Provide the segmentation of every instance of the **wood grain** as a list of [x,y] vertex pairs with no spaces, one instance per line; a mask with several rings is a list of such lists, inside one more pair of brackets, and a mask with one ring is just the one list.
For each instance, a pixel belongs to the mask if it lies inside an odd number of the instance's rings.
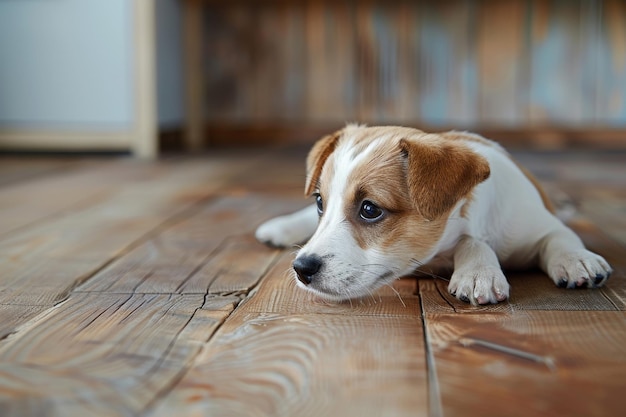
[[[17,233],[10,233],[0,240],[0,257],[5,274],[0,275],[0,305],[23,305],[25,312],[33,312],[32,306],[39,306],[43,310],[66,298],[70,291],[85,281],[116,258],[149,240],[154,230],[177,223],[201,207],[197,205],[230,180],[238,177],[234,174],[246,169],[250,162],[254,167],[255,157],[242,165],[226,159],[208,164],[203,161],[187,162],[183,168],[175,162],[136,164],[121,162],[104,168],[108,180],[102,181],[109,190],[98,195],[100,180],[104,172],[95,166],[94,172],[64,179],[75,184],[75,178],[84,178],[83,187],[93,186],[98,197],[83,205],[72,205],[63,216],[44,216],[42,221]],[[18,206],[28,206],[28,199],[38,201],[39,195],[32,193],[33,189],[46,188],[53,194],[59,183],[48,184],[44,179],[44,185],[27,183],[17,187],[16,193],[23,193]],[[0,323],[0,335],[13,332],[15,323],[4,322]],[[9,223],[16,210],[11,206],[1,217]],[[55,203],[51,203],[50,210],[57,210]],[[31,316],[25,314],[24,321]]]
[[[224,196],[197,207],[197,211],[186,216],[146,241],[111,263],[77,290],[91,292],[204,293],[211,287],[211,292],[223,292],[229,288],[233,292],[247,290],[256,282],[277,253],[251,240],[251,234],[260,221],[289,209],[290,203],[288,199],[275,200],[252,194],[244,194],[239,196]],[[302,205],[298,198],[291,201],[294,210]],[[229,281],[225,282],[222,275],[227,276]]]
[[[144,193],[151,195],[170,192],[177,187],[183,200],[186,196],[193,200],[193,193],[198,193],[202,196],[206,196],[229,180],[238,172],[245,170],[241,165],[227,159],[207,162],[191,162],[182,170],[176,169],[177,163],[174,158],[160,163],[137,164],[125,158],[90,161],[89,166],[83,166],[69,172],[60,172],[56,175],[44,176],[37,181],[21,182],[4,186],[0,195],[0,235],[20,229],[54,217],[68,217],[72,214],[93,212],[98,211],[108,198],[128,199],[135,195],[140,196]],[[189,175],[188,184],[181,187],[178,183],[185,175]],[[174,204],[176,196],[169,196]],[[247,164],[259,163],[252,159]],[[214,177],[219,172],[220,177]]]
[[622,312],[590,312],[527,311],[505,317],[487,314],[447,315],[435,313],[426,315],[426,326],[436,374],[435,379],[441,394],[441,407],[444,415],[482,416],[494,413],[510,416],[551,416],[556,415],[589,416],[619,415],[623,409],[620,397],[626,372],[626,354],[624,350],[626,318]]
[[158,405],[155,415],[169,416],[182,408],[193,414],[242,416],[251,415],[283,416],[300,415],[362,415],[373,416],[396,415],[427,415],[424,366],[421,328],[415,318],[361,316],[293,313],[289,315],[255,314],[234,316],[213,339],[178,386]]
[[[444,279],[407,277],[360,300],[340,303],[325,302],[296,287],[291,268],[293,249],[278,251],[254,242],[253,229],[266,218],[302,207],[303,152],[286,150],[236,151],[191,158],[175,158],[152,163],[112,160],[78,166],[49,177],[43,175],[4,184],[16,201],[0,199],[0,214],[21,221],[23,225],[0,236],[0,416],[48,415],[53,416],[109,415],[113,416],[228,415],[306,416],[469,415],[621,415],[620,396],[625,378],[626,244],[621,238],[625,224],[619,217],[625,202],[623,157],[618,154],[521,154],[533,172],[564,193],[579,210],[569,221],[590,248],[604,255],[616,270],[605,287],[598,290],[559,290],[540,271],[506,272],[513,287],[511,301],[493,306],[473,307],[448,296]],[[66,202],[47,202],[57,194]],[[42,205],[38,210],[27,213],[29,205]]]
[[165,390],[179,378],[182,372],[239,300],[235,297],[205,298],[201,295],[113,294],[82,294],[72,296],[65,302],[30,321],[21,331],[4,342],[0,348],[0,411],[3,416],[16,415],[134,415],[154,401],[155,393]]
[[[49,168],[36,168],[36,161],[24,163],[24,171],[11,173],[4,171],[6,175],[0,196],[0,209],[3,214],[0,218],[0,235],[17,230],[28,225],[49,217],[62,215],[68,211],[78,207],[97,203],[108,191],[107,185],[95,180],[95,176],[102,177],[103,172],[97,168],[101,165],[109,165],[109,162],[93,161],[89,168],[82,167],[76,167],[76,170],[61,170],[49,171],[37,181],[20,182],[11,180],[12,175],[18,175],[23,178],[28,175],[33,176],[37,175],[38,170],[44,170]],[[6,162],[6,170],[9,170],[12,164]],[[33,201],[33,196],[37,196],[36,205]],[[120,164],[120,169],[123,169],[124,164]],[[84,175],[76,175],[77,171]]]
[[397,291],[401,294],[406,307],[402,306],[393,291],[383,291],[377,299],[353,303],[333,304],[325,303],[303,296],[303,291],[295,288],[283,277],[292,257],[286,252],[281,260],[265,278],[256,293],[235,311],[199,356],[190,370],[173,391],[156,406],[156,415],[171,415],[182,408],[194,415],[259,415],[276,416],[305,415],[363,415],[372,416],[395,415],[427,415],[426,375],[422,332],[414,289],[414,280],[399,281]]

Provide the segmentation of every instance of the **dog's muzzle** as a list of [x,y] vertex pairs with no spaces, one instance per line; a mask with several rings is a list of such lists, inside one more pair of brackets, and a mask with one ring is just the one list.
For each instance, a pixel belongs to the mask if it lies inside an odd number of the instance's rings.
[[299,281],[305,285],[309,285],[313,280],[315,275],[318,273],[322,266],[322,260],[318,257],[314,255],[308,255],[302,256],[296,258],[293,263],[293,267],[297,275]]

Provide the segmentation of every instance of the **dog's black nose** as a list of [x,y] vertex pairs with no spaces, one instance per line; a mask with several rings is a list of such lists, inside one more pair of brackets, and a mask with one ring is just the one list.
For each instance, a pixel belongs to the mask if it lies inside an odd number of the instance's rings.
[[302,256],[295,259],[293,263],[293,267],[296,272],[299,281],[308,286],[312,281],[313,277],[320,269],[322,265],[322,261],[319,257],[312,255],[308,256]]

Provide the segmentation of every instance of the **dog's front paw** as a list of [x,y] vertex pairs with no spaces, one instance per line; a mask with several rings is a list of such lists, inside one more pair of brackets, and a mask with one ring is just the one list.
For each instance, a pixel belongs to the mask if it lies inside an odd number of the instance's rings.
[[489,266],[474,268],[465,268],[455,271],[452,276],[447,290],[458,299],[475,305],[492,303],[493,304],[506,300],[509,296],[509,285],[500,268]]
[[547,266],[548,274],[558,287],[565,288],[593,288],[602,286],[607,280],[612,272],[611,268],[604,258],[596,254],[585,249],[578,250],[564,253],[552,256]]
[[288,247],[302,243],[308,238],[299,228],[290,221],[290,216],[280,216],[267,221],[259,226],[256,231],[255,234],[256,239],[269,246],[281,248]]

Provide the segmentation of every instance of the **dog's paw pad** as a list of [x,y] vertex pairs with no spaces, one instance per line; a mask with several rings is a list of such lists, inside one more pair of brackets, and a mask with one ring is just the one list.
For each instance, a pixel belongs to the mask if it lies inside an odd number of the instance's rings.
[[495,267],[480,267],[478,268],[467,268],[455,271],[451,278],[448,291],[458,299],[465,302],[475,305],[494,304],[506,300],[509,296],[509,285],[504,275],[500,269]]
[[608,263],[600,256],[585,249],[581,249],[552,257],[548,265],[548,274],[559,288],[592,288],[601,287],[608,279],[612,271]]

